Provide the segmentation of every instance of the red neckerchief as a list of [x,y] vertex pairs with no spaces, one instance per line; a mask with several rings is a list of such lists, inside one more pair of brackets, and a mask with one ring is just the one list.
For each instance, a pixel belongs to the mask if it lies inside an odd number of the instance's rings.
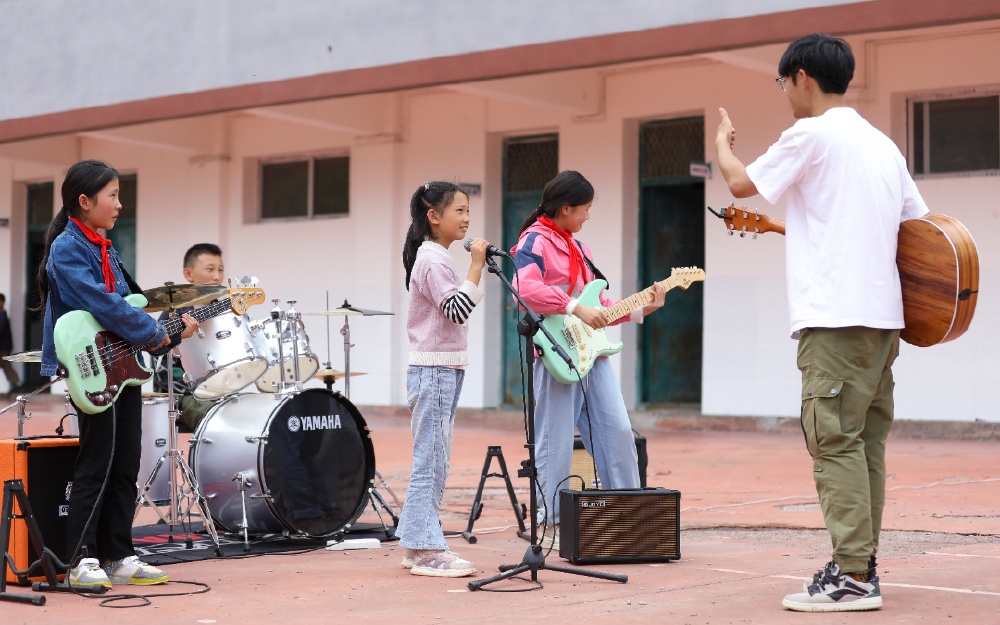
[[577,276],[585,277],[583,274],[584,261],[580,249],[575,243],[571,234],[564,231],[556,223],[546,216],[542,215],[537,218],[537,221],[554,232],[566,242],[569,252],[569,285],[567,289],[567,294],[571,294],[577,283]]
[[90,242],[101,246],[102,258],[102,271],[107,294],[116,292],[114,275],[111,267],[108,249],[111,244],[111,240],[103,237],[74,217],[69,217],[80,229]]

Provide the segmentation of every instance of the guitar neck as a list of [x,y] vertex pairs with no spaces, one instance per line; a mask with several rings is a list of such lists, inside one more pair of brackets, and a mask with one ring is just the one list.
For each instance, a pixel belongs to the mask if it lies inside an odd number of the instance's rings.
[[[201,322],[229,311],[232,307],[231,298],[227,297],[226,298],[215,301],[203,307],[193,309],[189,314],[193,316],[197,321]],[[174,316],[162,322],[168,336],[179,333],[184,329],[183,321],[180,316]]]
[[[606,317],[612,322],[630,313],[634,310],[648,303],[653,300],[653,287],[649,287],[603,310]],[[664,286],[667,291],[678,286],[679,284],[674,277],[670,277],[658,283]]]

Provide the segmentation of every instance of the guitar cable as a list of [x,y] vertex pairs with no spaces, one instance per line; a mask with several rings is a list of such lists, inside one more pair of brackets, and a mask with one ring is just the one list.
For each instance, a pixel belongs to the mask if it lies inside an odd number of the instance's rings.
[[[99,603],[100,607],[121,608],[141,607],[151,605],[151,598],[157,597],[184,596],[207,593],[211,590],[211,585],[194,581],[168,580],[173,583],[197,586],[197,590],[150,594],[126,593],[107,594],[103,587],[100,592],[91,592],[83,591],[73,586],[70,582],[70,574],[81,551],[84,547],[83,540],[93,520],[99,505],[95,505],[91,510],[83,529],[82,533],[70,557],[68,567],[60,561],[57,563],[67,568],[65,583],[70,592],[77,596],[90,599],[100,599]],[[117,424],[117,400],[111,403],[112,428],[111,447],[108,464],[102,484],[97,496],[96,503],[101,502],[110,478],[110,474],[113,466],[116,448]],[[132,601],[137,602],[129,605],[113,605],[123,601]]]

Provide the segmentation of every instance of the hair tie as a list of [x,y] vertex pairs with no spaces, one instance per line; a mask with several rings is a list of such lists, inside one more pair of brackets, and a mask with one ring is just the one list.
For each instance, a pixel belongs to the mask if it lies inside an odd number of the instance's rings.
[[536,208],[536,213],[540,215],[544,214],[543,213],[543,207],[542,205],[538,205],[540,206]]
[[425,182],[423,186],[424,188],[424,192],[429,191],[430,184],[429,182]]

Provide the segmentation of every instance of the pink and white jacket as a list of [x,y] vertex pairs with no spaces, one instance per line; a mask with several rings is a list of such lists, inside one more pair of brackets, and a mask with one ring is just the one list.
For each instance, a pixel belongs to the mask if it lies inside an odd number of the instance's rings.
[[[543,315],[571,314],[577,303],[575,297],[579,295],[585,285],[597,278],[588,264],[584,262],[583,277],[579,276],[568,295],[570,257],[566,241],[543,224],[535,222],[522,233],[513,254],[516,272],[513,284],[527,304],[536,312]],[[629,315],[624,316],[610,325],[615,325],[631,320],[642,320],[642,309],[636,309]],[[601,305],[606,308],[621,300],[611,300],[603,290],[600,295]],[[589,247],[573,238],[574,243],[579,244],[585,258],[593,258]]]

